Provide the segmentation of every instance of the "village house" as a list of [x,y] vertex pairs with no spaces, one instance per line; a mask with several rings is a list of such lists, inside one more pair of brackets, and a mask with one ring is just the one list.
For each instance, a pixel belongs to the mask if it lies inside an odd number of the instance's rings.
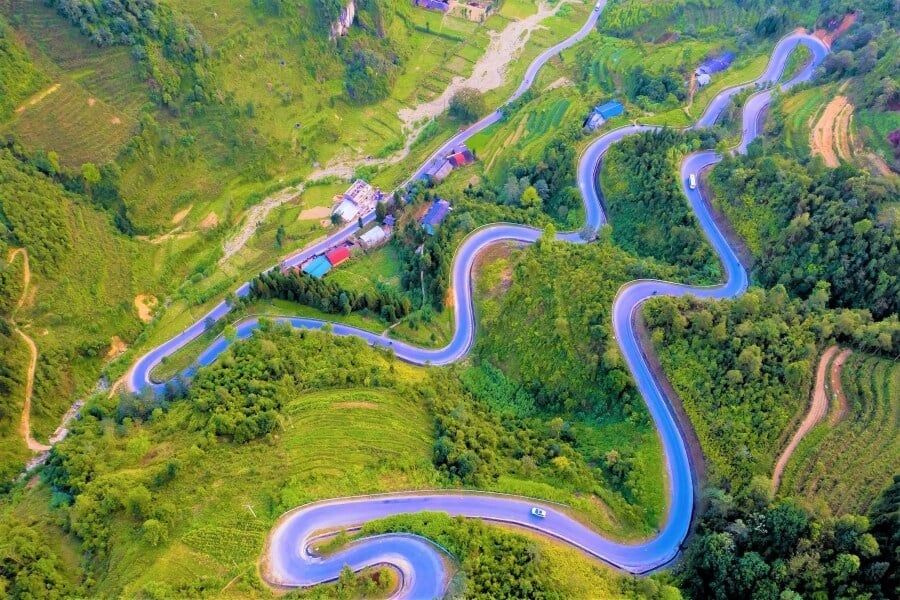
[[334,197],[334,207],[331,214],[336,214],[345,222],[349,222],[360,216],[367,214],[373,210],[381,197],[380,191],[361,179],[356,179],[344,193]]
[[434,161],[426,170],[423,175],[435,182],[441,181],[448,176],[450,172],[455,169],[473,163],[476,159],[474,154],[466,145],[461,145],[448,154]]
[[382,226],[376,226],[362,234],[358,238],[362,246],[367,249],[375,248],[385,243],[390,238],[387,232]]
[[437,198],[422,218],[421,223],[427,234],[434,235],[438,227],[447,216],[452,208],[448,201]]
[[695,72],[696,79],[698,86],[702,87],[711,83],[711,76],[716,73],[726,70],[731,65],[735,58],[734,52],[725,52],[717,56],[714,56],[703,61],[698,67]]
[[624,113],[624,107],[619,101],[609,101],[595,107],[582,125],[591,132],[605,123],[609,119]]

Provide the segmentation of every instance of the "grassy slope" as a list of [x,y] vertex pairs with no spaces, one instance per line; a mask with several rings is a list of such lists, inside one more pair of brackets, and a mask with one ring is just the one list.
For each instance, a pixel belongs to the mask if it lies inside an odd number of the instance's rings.
[[813,501],[825,503],[835,514],[852,513],[864,513],[877,494],[889,483],[900,457],[900,364],[884,359],[855,353],[844,366],[842,373],[842,385],[849,404],[849,412],[842,421],[832,426],[827,419],[810,432],[799,445],[786,469],[782,493],[799,495]]
[[635,453],[635,468],[628,485],[635,490],[630,501],[617,492],[606,490],[601,498],[614,509],[605,513],[624,527],[656,527],[664,515],[665,501],[661,448],[653,426],[646,419],[643,404],[623,408],[601,390],[596,380],[606,375],[598,366],[604,345],[586,337],[585,333],[607,322],[603,315],[619,286],[636,275],[643,267],[607,243],[603,248],[559,246],[551,253],[530,249],[510,257],[495,255],[483,264],[476,292],[476,303],[480,327],[475,356],[502,369],[510,379],[530,390],[539,385],[548,395],[571,398],[573,416],[582,453],[589,457],[602,457],[613,449]]
[[[106,420],[99,431],[89,422],[87,434],[77,433],[65,443],[88,450],[97,487],[124,490],[143,482],[153,489],[153,506],[172,516],[168,539],[154,548],[141,539],[140,520],[118,511],[110,524],[110,557],[97,574],[97,586],[89,592],[101,596],[135,596],[153,590],[175,595],[198,588],[225,597],[269,597],[257,578],[256,567],[267,532],[284,510],[322,498],[396,490],[432,488],[446,484],[432,465],[433,423],[425,399],[430,382],[425,371],[388,358],[360,343],[353,348],[371,373],[387,373],[398,382],[397,387],[354,387],[307,391],[298,389],[317,381],[317,374],[282,400],[281,429],[270,438],[240,445],[214,440],[193,428],[190,406],[183,402],[143,423],[127,421],[122,427]],[[554,550],[549,558],[556,579],[569,567],[578,571],[572,590],[591,585],[617,587],[621,578],[571,550]],[[528,485],[522,491],[579,506],[579,499],[563,486]],[[331,343],[310,335],[303,344],[320,347],[322,355],[310,361],[309,368],[328,370]],[[174,479],[159,487],[147,482],[172,459],[181,464]],[[621,523],[602,523],[602,518],[589,512],[583,516],[618,536],[630,530]],[[45,486],[25,491],[17,505],[46,501]],[[493,486],[500,491],[518,491],[516,477],[503,477]],[[424,393],[403,392],[403,385]],[[63,544],[76,542],[63,534]]]

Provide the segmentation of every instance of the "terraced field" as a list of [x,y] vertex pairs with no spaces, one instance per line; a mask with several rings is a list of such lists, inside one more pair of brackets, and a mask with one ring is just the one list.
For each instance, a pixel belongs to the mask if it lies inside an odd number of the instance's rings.
[[900,459],[900,363],[882,358],[856,353],[847,360],[842,372],[842,386],[849,402],[849,412],[844,419],[833,425],[824,421],[810,432],[798,447],[785,472],[782,489],[785,494],[795,494],[811,499],[824,501],[836,515],[847,512],[864,513],[871,502],[890,481]]
[[132,135],[141,105],[147,101],[146,86],[138,77],[128,50],[123,47],[99,49],[73,27],[61,26],[63,22],[54,10],[35,0],[0,0],[0,12],[13,19],[32,59],[48,81],[48,85],[23,104],[6,127],[30,147],[57,151],[63,164],[75,166],[87,161],[101,163],[114,159],[123,143]]

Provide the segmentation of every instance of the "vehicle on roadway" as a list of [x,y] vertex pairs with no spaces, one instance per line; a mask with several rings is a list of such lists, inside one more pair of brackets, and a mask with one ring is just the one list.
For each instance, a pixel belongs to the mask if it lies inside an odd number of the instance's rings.
[[542,519],[547,517],[547,512],[543,509],[538,507],[534,507],[530,510],[532,515]]
[[689,188],[692,190],[696,189],[697,185],[697,180],[696,175],[695,173],[691,173],[689,177]]

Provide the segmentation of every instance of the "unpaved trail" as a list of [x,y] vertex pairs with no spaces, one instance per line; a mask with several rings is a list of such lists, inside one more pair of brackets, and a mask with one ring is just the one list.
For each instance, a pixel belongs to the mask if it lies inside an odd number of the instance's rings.
[[834,425],[841,421],[846,415],[849,409],[848,401],[842,387],[841,380],[841,376],[844,364],[852,353],[852,349],[846,348],[841,351],[834,359],[831,365],[830,374],[829,378],[831,391],[837,402],[836,410],[833,410],[829,416],[829,424]]
[[778,489],[783,472],[792,454],[802,439],[827,413],[829,403],[825,385],[825,381],[829,365],[832,359],[838,351],[838,346],[831,346],[824,351],[817,367],[814,387],[808,412],[786,447],[778,458],[773,471],[772,480],[774,490]]
[[33,438],[31,433],[30,420],[31,404],[38,352],[35,342],[17,326],[14,320],[15,314],[23,306],[28,293],[31,279],[30,267],[27,250],[23,248],[18,248],[10,252],[8,256],[8,262],[11,263],[17,255],[21,255],[23,260],[23,290],[10,320],[14,327],[15,332],[24,340],[29,349],[30,357],[26,374],[25,391],[22,411],[20,419],[20,433],[28,448],[34,452],[43,452],[49,450],[49,446],[42,444]]
[[[337,157],[323,167],[315,169],[307,178],[307,182],[333,177],[350,179],[359,167],[373,167],[393,165],[403,160],[409,155],[412,145],[426,124],[446,110],[453,95],[462,88],[473,88],[483,93],[500,87],[505,83],[507,67],[517,56],[526,45],[532,33],[541,27],[544,20],[555,15],[562,6],[575,0],[563,0],[553,6],[543,1],[535,14],[510,23],[500,32],[491,32],[491,41],[485,53],[475,64],[471,75],[467,78],[455,77],[439,97],[411,108],[402,108],[398,112],[406,138],[403,148],[386,157],[380,158],[361,158]],[[219,261],[220,266],[243,248],[272,210],[300,195],[305,187],[301,184],[281,190],[250,209],[243,218],[242,228],[224,243],[224,252]]]
[[48,96],[56,92],[61,87],[61,83],[56,83],[37,93],[27,100],[21,105],[15,109],[15,114],[20,114],[30,107],[35,106]]
[[825,163],[829,168],[834,168],[840,165],[839,157],[849,161],[850,155],[849,133],[850,129],[849,124],[854,108],[845,95],[838,95],[826,107],[822,115],[811,130],[810,145],[812,155],[821,155]]
[[245,245],[256,231],[259,226],[267,217],[271,211],[285,203],[297,198],[302,194],[304,187],[303,184],[287,188],[265,199],[260,203],[249,209],[243,219],[243,224],[239,232],[227,240],[224,245],[224,253],[219,261],[220,265],[226,262]]
[[556,14],[560,8],[572,0],[564,0],[554,5],[543,2],[539,4],[537,12],[524,18],[510,23],[500,32],[490,32],[491,40],[486,51],[474,66],[471,75],[466,78],[459,76],[454,78],[444,91],[436,98],[412,108],[405,108],[398,111],[398,116],[407,130],[414,130],[417,123],[434,118],[446,110],[453,95],[464,88],[472,88],[484,93],[502,86],[506,79],[507,68],[522,50],[533,32],[541,27],[544,20]]

